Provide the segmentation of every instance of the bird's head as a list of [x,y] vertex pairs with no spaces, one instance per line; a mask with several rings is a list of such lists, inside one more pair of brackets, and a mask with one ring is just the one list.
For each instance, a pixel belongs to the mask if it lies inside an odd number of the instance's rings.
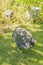
[[31,43],[34,44],[36,43],[36,40],[33,38],[32,37]]

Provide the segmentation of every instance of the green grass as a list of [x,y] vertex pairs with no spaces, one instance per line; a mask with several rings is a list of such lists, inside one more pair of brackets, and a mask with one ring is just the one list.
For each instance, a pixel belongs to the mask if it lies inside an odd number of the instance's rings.
[[[7,5],[7,9],[10,9],[14,11],[14,14],[11,20],[8,19],[3,13],[4,13],[4,9],[6,9],[4,5],[3,7],[1,2],[0,6],[1,4],[0,11],[0,65],[43,65],[43,24],[40,24],[40,20],[37,24],[27,23],[29,22],[32,20],[29,21],[25,19],[25,14],[28,9],[29,5],[31,8],[31,6],[35,6],[36,7],[37,6],[41,8],[40,13],[42,13],[42,14],[39,14],[39,16],[42,20],[43,23],[43,3],[42,5],[41,2],[43,2],[43,0],[14,0],[16,1],[12,0],[9,0],[8,3],[9,4],[4,3]],[[31,49],[23,50],[19,50],[19,49],[16,44],[12,37],[13,29],[15,29],[16,26],[21,26],[21,25],[18,24],[23,24],[24,26],[21,27],[23,27],[32,33],[33,37],[36,39],[36,43],[34,47]],[[24,24],[23,22],[26,22],[26,27]]]
[[34,47],[34,48],[21,51],[20,49],[19,51],[19,49],[16,45],[12,37],[12,30],[8,29],[10,30],[7,29],[7,31],[6,29],[4,33],[0,33],[0,65],[43,65],[43,24],[29,24],[23,27],[25,28],[32,33],[33,37],[36,39],[36,43]]

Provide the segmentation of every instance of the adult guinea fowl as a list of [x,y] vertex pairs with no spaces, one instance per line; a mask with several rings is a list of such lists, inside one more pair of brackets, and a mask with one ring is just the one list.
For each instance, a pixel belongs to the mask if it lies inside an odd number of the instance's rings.
[[13,33],[13,37],[17,45],[20,49],[23,48],[27,48],[25,49],[29,48],[32,48],[34,45],[35,41],[30,32],[29,33],[26,29],[22,28],[16,28]]

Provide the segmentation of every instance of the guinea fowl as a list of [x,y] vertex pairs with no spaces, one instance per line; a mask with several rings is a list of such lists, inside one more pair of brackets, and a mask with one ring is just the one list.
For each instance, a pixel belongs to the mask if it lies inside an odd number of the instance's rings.
[[34,46],[35,42],[34,37],[33,39],[32,34],[25,29],[23,28],[16,28],[13,32],[13,37],[16,43],[19,48],[32,48]]

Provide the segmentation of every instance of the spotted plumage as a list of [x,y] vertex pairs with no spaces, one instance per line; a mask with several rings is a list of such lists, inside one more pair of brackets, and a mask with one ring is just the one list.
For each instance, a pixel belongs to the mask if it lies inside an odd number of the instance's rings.
[[32,34],[25,29],[23,28],[16,28],[13,33],[13,37],[16,43],[19,48],[30,48],[34,46],[35,41],[32,36]]

